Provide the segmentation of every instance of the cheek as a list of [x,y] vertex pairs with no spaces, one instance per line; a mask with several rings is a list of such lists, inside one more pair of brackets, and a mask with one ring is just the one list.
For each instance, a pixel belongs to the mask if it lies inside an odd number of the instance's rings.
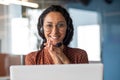
[[48,38],[48,34],[50,34],[50,32],[44,31],[45,38]]
[[61,34],[63,38],[66,36],[66,30],[62,31],[61,30]]

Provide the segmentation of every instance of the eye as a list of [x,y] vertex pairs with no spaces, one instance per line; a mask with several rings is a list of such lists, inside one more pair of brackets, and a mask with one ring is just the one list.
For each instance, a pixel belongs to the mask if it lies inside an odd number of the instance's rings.
[[52,24],[48,24],[47,27],[52,27]]
[[53,26],[52,24],[48,24],[44,25],[44,30],[47,31],[51,31],[51,30]]
[[64,23],[59,23],[58,22],[57,27],[64,27]]

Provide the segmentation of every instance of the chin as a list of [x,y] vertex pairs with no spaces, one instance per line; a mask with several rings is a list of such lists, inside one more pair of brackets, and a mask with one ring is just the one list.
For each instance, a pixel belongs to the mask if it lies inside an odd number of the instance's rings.
[[55,45],[61,42],[61,41],[57,42],[54,42],[53,45]]

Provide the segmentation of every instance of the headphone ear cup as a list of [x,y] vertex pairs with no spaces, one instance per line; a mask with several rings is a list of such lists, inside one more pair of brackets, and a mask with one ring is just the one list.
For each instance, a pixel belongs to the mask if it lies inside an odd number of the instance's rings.
[[43,27],[41,27],[40,31],[42,38],[44,35]]

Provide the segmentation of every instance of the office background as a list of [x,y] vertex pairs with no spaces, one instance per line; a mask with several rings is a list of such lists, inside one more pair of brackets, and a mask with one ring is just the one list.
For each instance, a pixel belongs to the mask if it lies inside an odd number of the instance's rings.
[[[15,4],[7,5],[0,4],[0,48],[1,54],[20,55],[24,55],[31,51],[39,49],[37,43],[40,43],[41,41],[36,32],[36,30],[34,26],[37,24],[37,16],[41,13],[43,9],[52,4],[59,4],[67,8],[70,13],[72,18],[73,18],[73,21],[75,29],[75,33],[78,32],[77,29],[78,26],[90,25],[95,24],[99,25],[100,29],[100,39],[98,45],[100,42],[98,53],[99,53],[99,57],[96,59],[91,58],[91,60],[98,61],[102,62],[104,65],[104,80],[120,80],[120,72],[119,70],[120,64],[120,20],[120,0],[27,0],[33,2],[40,4],[38,8],[33,8],[19,5]],[[71,44],[69,45],[72,47],[79,47],[78,42],[78,35],[80,34],[76,34]],[[76,10],[79,12],[81,12],[81,10],[85,12],[87,11],[89,13],[94,12],[90,15],[88,14],[86,15],[80,16],[80,13],[75,12]],[[26,32],[24,36],[19,36],[24,32]],[[22,48],[24,48],[25,46],[25,50],[22,51]],[[91,15],[96,15],[97,13],[97,17],[93,16]],[[13,60],[17,58],[12,57]],[[18,32],[22,33],[20,34],[16,33]],[[20,25],[20,24],[25,24],[21,26]],[[22,27],[27,27],[23,29]],[[31,41],[26,41],[29,39]],[[18,47],[21,45],[22,45],[22,47]],[[17,47],[15,47],[16,45],[17,43]],[[18,30],[18,31],[15,30],[19,29]],[[27,36],[32,36],[30,37]],[[0,65],[1,67],[1,62]]]

